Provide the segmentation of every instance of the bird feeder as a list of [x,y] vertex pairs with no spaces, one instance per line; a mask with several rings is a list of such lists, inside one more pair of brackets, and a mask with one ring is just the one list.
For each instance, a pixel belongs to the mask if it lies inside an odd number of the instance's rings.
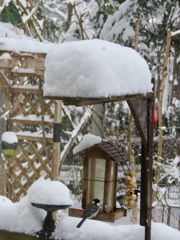
[[100,142],[76,154],[82,158],[83,166],[82,192],[82,209],[78,209],[72,208],[69,209],[69,216],[82,217],[84,210],[87,204],[93,200],[91,199],[97,198],[101,200],[102,206],[98,215],[93,219],[99,220],[113,222],[121,217],[126,216],[126,209],[116,209],[116,202],[117,183],[118,163],[124,161],[115,147],[111,143],[107,142]]
[[5,157],[5,159],[10,160],[12,160],[16,149],[17,148],[18,140],[16,134],[13,132],[4,132],[2,135],[2,145],[3,153]]
[[135,172],[125,172],[124,175],[126,179],[125,185],[126,187],[126,194],[122,197],[126,200],[127,204],[126,205],[125,204],[126,208],[130,209],[134,207],[137,207],[137,197],[135,193],[134,192],[137,187],[137,186],[134,182]]

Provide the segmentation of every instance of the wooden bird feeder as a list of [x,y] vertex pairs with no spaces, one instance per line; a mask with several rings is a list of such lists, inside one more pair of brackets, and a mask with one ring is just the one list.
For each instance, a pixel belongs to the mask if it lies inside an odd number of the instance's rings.
[[78,209],[72,208],[69,209],[69,215],[76,217],[82,217],[87,204],[92,201],[93,198],[99,198],[101,201],[102,207],[99,214],[93,219],[105,221],[112,222],[126,215],[126,209],[117,209],[116,206],[117,179],[118,167],[118,163],[124,160],[120,154],[117,150],[111,143],[107,142],[101,142],[90,147],[76,154],[77,155],[81,156],[83,164],[83,171],[82,194],[82,209]]

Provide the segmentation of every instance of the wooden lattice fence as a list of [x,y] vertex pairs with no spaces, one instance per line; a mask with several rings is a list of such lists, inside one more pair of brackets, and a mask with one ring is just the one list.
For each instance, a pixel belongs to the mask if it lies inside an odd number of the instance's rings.
[[[0,164],[0,194],[7,196],[12,200],[16,201],[26,194],[28,189],[35,180],[41,176],[57,180],[64,161],[75,140],[78,140],[78,136],[91,117],[91,108],[83,108],[84,114],[80,110],[79,123],[77,123],[77,117],[73,120],[66,106],[62,106],[62,100],[43,99],[43,86],[45,67],[44,69],[45,53],[34,53],[7,51],[0,51],[0,87],[3,93],[0,97],[3,101],[3,118],[5,122],[5,127],[4,131],[11,131],[15,132],[18,138],[18,145],[14,159],[10,161],[3,160]],[[60,131],[60,125],[63,114],[69,123],[72,132],[60,154]],[[4,53],[9,54],[12,58],[4,59],[1,57]]]
[[26,194],[27,190],[34,181],[41,176],[48,178],[53,178],[52,164],[53,133],[53,129],[55,109],[55,100],[43,100],[43,91],[42,87],[43,83],[44,67],[44,62],[45,54],[24,54],[9,53],[13,59],[4,60],[0,60],[0,81],[3,92],[3,97],[5,101],[4,115],[6,120],[6,131],[11,131],[15,132],[18,138],[18,146],[13,160],[8,162],[5,159],[1,165],[1,181],[0,194],[7,195],[10,199],[18,201],[22,196]]

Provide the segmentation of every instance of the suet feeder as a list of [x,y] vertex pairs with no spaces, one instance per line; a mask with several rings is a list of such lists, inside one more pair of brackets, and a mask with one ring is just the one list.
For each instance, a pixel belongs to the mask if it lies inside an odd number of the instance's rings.
[[137,207],[137,197],[135,193],[134,195],[134,191],[137,187],[137,186],[134,182],[135,172],[125,172],[124,175],[126,179],[125,185],[126,187],[126,194],[122,197],[126,200],[127,204],[124,206],[128,209],[130,209],[134,207]]
[[2,135],[2,145],[3,153],[5,157],[5,159],[10,160],[12,160],[16,149],[17,148],[18,140],[16,134],[13,132],[4,132]]
[[117,150],[111,143],[103,141],[92,146],[82,151],[77,153],[82,159],[83,165],[82,193],[82,209],[78,209],[72,208],[69,209],[69,215],[76,217],[82,217],[85,208],[88,203],[92,201],[93,198],[100,198],[102,205],[100,212],[94,219],[99,220],[113,222],[121,217],[126,216],[126,209],[117,209],[116,206],[117,179],[118,167],[118,163],[124,160],[120,154]]

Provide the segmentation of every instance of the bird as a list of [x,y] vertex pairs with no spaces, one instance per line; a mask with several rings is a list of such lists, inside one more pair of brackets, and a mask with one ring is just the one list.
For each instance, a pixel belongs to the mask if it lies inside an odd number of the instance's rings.
[[138,199],[138,193],[142,192],[138,189],[136,189],[135,188],[134,193],[137,197]]
[[[128,203],[128,199],[125,197],[125,193],[124,195],[120,195],[116,197],[116,199],[123,209]],[[133,194],[135,194],[138,199],[138,193],[142,192],[141,191],[137,189],[134,190],[129,192],[128,195],[131,196]]]
[[87,218],[91,218],[97,215],[97,214],[99,210],[99,206],[100,200],[98,198],[94,198],[86,207],[83,218],[76,227],[79,228],[81,227],[84,222]]
[[120,195],[116,197],[116,199],[121,206],[121,208],[125,208],[123,207],[125,206],[128,204],[128,200],[124,199],[124,195]]

